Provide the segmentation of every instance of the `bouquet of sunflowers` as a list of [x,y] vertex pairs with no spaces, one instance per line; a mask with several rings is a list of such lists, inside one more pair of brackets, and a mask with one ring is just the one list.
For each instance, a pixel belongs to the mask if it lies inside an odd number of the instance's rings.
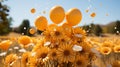
[[[20,64],[21,67],[91,67],[92,65],[92,63],[96,57],[94,53],[91,51],[92,47],[91,43],[90,43],[86,37],[86,33],[82,28],[78,27],[73,27],[76,25],[81,21],[82,17],[81,11],[76,8],[74,8],[70,9],[65,15],[64,9],[60,6],[56,6],[52,8],[50,12],[50,19],[55,23],[53,24],[48,25],[47,19],[43,16],[39,16],[35,21],[35,25],[37,29],[43,31],[39,38],[34,38],[27,36],[22,36],[18,38],[18,42],[22,47],[23,54],[19,54],[23,56],[19,56],[16,54],[12,54],[8,55],[5,59],[5,62],[6,66],[13,66],[14,62],[18,62],[16,61],[19,60]],[[35,33],[35,31],[34,29],[30,29],[30,33],[33,34]],[[65,23],[61,23],[64,19],[64,17],[66,17],[66,21]],[[29,47],[32,45],[29,43],[33,43],[32,47]],[[26,51],[27,50],[29,51]]]

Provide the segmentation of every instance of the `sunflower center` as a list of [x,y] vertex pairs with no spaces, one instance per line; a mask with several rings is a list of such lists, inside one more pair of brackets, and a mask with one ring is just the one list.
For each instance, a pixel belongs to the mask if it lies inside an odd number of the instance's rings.
[[58,48],[59,47],[56,43],[54,46],[54,48]]
[[28,62],[28,58],[26,58],[25,61]]
[[104,53],[108,53],[108,51],[104,51]]
[[76,63],[77,65],[81,65],[82,63],[79,59]]
[[15,61],[10,61],[9,65],[10,64]]
[[84,48],[83,47],[82,51],[78,51],[81,53],[85,53],[86,52]]
[[44,58],[48,55],[46,53],[42,53],[40,57],[43,58]]
[[55,57],[57,55],[54,51],[52,54],[52,57]]
[[120,49],[116,50],[119,51],[120,51]]
[[83,41],[79,40],[76,42],[80,43]]
[[60,32],[56,31],[55,34],[57,36],[61,35],[60,34]]
[[61,39],[61,42],[65,42],[65,39]]
[[69,56],[70,55],[70,51],[68,50],[66,50],[63,52],[65,56]]
[[110,46],[107,44],[103,46],[108,47]]

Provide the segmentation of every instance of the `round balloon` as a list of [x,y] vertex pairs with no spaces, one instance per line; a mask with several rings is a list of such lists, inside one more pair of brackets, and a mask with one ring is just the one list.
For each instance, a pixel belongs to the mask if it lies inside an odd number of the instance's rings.
[[31,28],[30,30],[29,28],[29,33],[31,34],[35,34],[36,30],[35,32],[35,29]]
[[47,26],[48,26],[48,22],[46,18],[47,17],[41,16],[39,16],[35,21],[35,25],[37,29],[42,31],[46,30]]
[[66,19],[67,23],[71,26],[75,26],[76,25],[80,22],[82,18],[82,14],[80,10],[76,8],[73,8],[69,10],[66,14]]
[[50,11],[50,18],[55,24],[59,24],[60,23],[64,20],[65,14],[65,13],[64,9],[60,6],[57,6],[53,7]]
[[35,13],[36,12],[35,8],[32,8],[31,11],[31,13]]

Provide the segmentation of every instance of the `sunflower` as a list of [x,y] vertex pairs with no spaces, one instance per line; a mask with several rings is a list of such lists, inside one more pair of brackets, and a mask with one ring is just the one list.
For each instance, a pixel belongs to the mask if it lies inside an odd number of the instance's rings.
[[84,36],[82,36],[82,38],[77,37],[73,36],[72,39],[74,42],[75,43],[81,44],[79,43],[86,41],[86,37]]
[[9,47],[12,43],[13,42],[9,40],[5,40],[1,42],[0,45],[0,49],[4,50],[8,50]]
[[120,67],[120,61],[115,61],[112,63],[112,67]]
[[15,54],[11,54],[7,56],[6,55],[5,62],[8,66],[13,64],[18,58],[19,57]]
[[51,40],[52,36],[51,33],[51,31],[47,30],[45,31],[40,35],[42,35],[46,38],[45,39]]
[[47,30],[48,31],[53,31],[58,27],[57,24],[53,24],[55,23],[48,25]]
[[36,51],[36,55],[34,55],[38,58],[36,59],[42,59],[43,60],[48,56],[49,48],[46,47],[42,47],[40,48]]
[[57,50],[56,49],[52,49],[50,50],[48,55],[49,59],[53,60],[57,60]]
[[62,37],[63,35],[64,37],[63,28],[60,26],[59,26],[52,32],[51,33],[52,37],[54,38],[58,38],[58,39]]
[[83,29],[79,27],[75,27],[74,29],[73,27],[73,33],[75,34],[79,34],[80,35],[81,33],[81,36],[85,36],[86,34],[85,30],[83,30]]
[[53,48],[58,49],[60,45],[60,43],[55,41],[56,42],[51,43],[50,48]]
[[31,56],[30,55],[29,60],[28,62],[30,67],[36,67],[37,63],[37,58],[35,56]]
[[120,53],[120,45],[117,45],[113,48],[115,53]]
[[38,50],[39,49],[44,46],[45,39],[43,38],[42,38],[39,40],[38,41],[32,50],[32,52],[34,52]]
[[61,44],[65,44],[69,42],[70,42],[70,38],[66,36],[62,36],[59,40],[60,45]]
[[38,41],[38,39],[36,38],[30,38],[32,39],[32,43],[36,44]]
[[75,53],[72,49],[73,45],[67,44],[63,44],[65,45],[61,45],[58,49],[57,54],[58,54],[58,58],[59,62],[63,62],[67,63],[70,62],[74,62],[75,58]]
[[21,60],[21,61],[23,65],[23,67],[27,65],[30,54],[30,52],[26,52],[24,53],[23,54]]
[[66,23],[62,24],[62,27],[64,32],[66,36],[71,37],[72,33],[72,28],[69,24],[68,26],[68,23],[64,22]]
[[112,43],[109,41],[105,41],[102,45],[101,43],[101,47],[113,47]]
[[110,54],[112,50],[110,49],[112,48],[106,47],[101,47],[100,50],[101,54],[106,55]]
[[83,56],[85,55],[77,55],[75,59],[75,65],[73,66],[78,67],[87,67],[88,63],[88,59],[85,57]]
[[86,54],[90,52],[91,47],[89,43],[85,42],[81,42],[80,44],[76,44],[82,47],[82,48],[81,52],[80,50],[78,54]]
[[18,39],[18,43],[22,45],[20,46],[27,47],[28,45],[28,43],[29,45],[32,41],[30,37],[28,36],[22,36]]

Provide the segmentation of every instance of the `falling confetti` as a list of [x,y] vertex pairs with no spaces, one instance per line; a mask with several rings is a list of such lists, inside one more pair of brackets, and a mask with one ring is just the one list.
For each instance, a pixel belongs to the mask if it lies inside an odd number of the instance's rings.
[[109,16],[108,12],[106,15],[107,16]]
[[88,13],[89,11],[89,9],[88,9],[84,12]]
[[36,11],[35,7],[34,9],[33,7],[31,10],[31,13],[35,13]]
[[94,12],[90,14],[91,17],[95,17],[96,15],[96,13]]
[[46,11],[43,11],[43,14],[46,14]]

